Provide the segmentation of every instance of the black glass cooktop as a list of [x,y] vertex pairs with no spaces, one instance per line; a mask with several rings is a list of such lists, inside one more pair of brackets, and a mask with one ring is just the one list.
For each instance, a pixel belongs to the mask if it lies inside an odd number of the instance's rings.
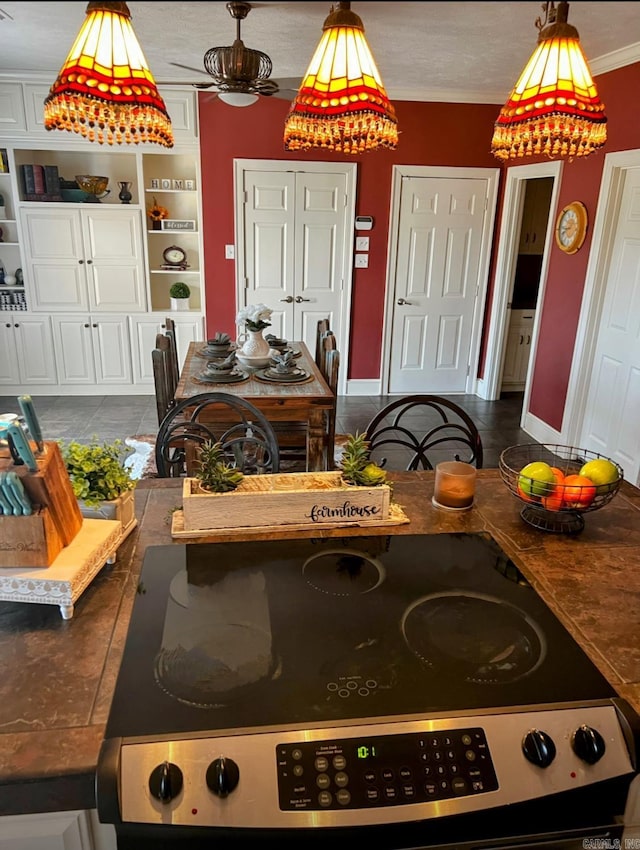
[[444,534],[422,536],[176,545],[147,548],[106,735],[128,737],[263,726],[276,726],[438,712],[458,712],[603,699],[614,695],[610,686],[493,540],[482,534]]

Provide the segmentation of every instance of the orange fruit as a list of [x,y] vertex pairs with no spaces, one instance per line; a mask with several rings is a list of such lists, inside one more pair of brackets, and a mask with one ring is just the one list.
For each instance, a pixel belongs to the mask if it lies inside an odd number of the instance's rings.
[[553,511],[560,511],[565,505],[561,491],[561,487],[556,488],[556,492],[546,497],[543,497],[541,501],[542,505],[546,510]]
[[554,473],[556,484],[561,484],[565,481],[565,476],[564,472],[560,469],[556,467],[551,467],[552,472]]
[[517,490],[519,497],[526,502],[535,503],[540,502],[539,497],[532,496],[527,493],[518,485]]
[[565,506],[575,508],[584,508],[590,505],[595,497],[596,493],[596,489],[591,480],[585,476],[577,474],[573,474],[565,477],[562,489],[564,502]]

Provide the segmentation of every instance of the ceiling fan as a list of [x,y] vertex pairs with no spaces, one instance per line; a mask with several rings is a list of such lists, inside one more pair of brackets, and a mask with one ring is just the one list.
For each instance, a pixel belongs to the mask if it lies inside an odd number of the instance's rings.
[[[242,106],[255,102],[259,96],[274,96],[292,100],[301,81],[294,79],[289,79],[278,81],[270,79],[272,68],[272,62],[269,56],[263,52],[246,47],[241,39],[241,21],[245,19],[252,7],[251,3],[240,0],[232,0],[225,5],[232,18],[236,20],[236,38],[232,46],[216,47],[210,48],[203,57],[204,70],[173,62],[173,66],[200,73],[209,75],[211,82],[197,82],[187,84],[200,90],[216,88],[218,97],[231,105]],[[188,83],[183,82],[165,83],[167,85],[184,85]]]

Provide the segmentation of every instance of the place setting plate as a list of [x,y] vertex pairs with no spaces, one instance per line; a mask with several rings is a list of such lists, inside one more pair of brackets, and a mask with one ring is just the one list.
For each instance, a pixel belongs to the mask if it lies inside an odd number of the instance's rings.
[[278,383],[282,384],[299,383],[305,382],[311,380],[312,376],[305,370],[300,368],[296,368],[287,373],[280,373],[274,368],[268,367],[258,371],[255,376],[258,379],[270,383]]
[[249,376],[247,372],[240,370],[236,368],[230,371],[216,373],[204,371],[192,377],[192,381],[198,384],[229,384],[238,383],[247,380]]
[[234,351],[238,351],[238,345],[234,342],[232,342],[223,354],[205,344],[195,351],[196,356],[208,360],[213,360],[217,359],[220,360],[224,359]]
[[290,353],[294,358],[298,358],[302,356],[302,351],[298,349],[294,349],[290,347],[282,349],[271,348],[271,357],[273,358]]

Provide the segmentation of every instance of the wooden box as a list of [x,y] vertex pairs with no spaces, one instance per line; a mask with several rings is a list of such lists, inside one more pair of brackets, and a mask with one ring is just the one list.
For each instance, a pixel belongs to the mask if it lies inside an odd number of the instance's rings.
[[3,515],[0,519],[0,567],[48,567],[53,563],[64,547],[51,513],[48,508],[39,508],[30,516],[11,516]]
[[297,526],[325,527],[353,523],[360,525],[375,524],[388,519],[391,491],[389,486],[365,487],[351,486],[343,483],[340,471],[332,472],[298,473],[246,476],[236,490],[228,493],[208,493],[202,490],[198,478],[186,478],[183,485],[184,531],[251,527]]

